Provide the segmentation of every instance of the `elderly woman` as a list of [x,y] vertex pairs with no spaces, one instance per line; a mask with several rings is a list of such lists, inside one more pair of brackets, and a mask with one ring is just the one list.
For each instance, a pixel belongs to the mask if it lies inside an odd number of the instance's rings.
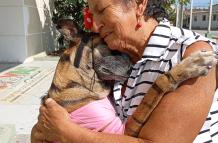
[[[167,20],[163,18],[165,16],[164,11],[160,6],[166,1],[150,0],[88,0],[89,8],[94,18],[94,26],[92,30],[99,33],[111,50],[118,50],[129,55],[135,64],[132,69],[131,75],[125,83],[115,83],[114,88],[113,100],[117,114],[114,112],[114,116],[119,116],[120,120],[124,123],[128,117],[132,115],[149,88],[158,75],[163,73],[169,70],[183,59],[187,57],[192,53],[198,50],[215,50],[212,42],[196,33],[187,30],[181,29],[171,26]],[[207,76],[191,79],[184,82],[176,91],[166,94],[152,113],[148,121],[143,127],[138,138],[122,135],[98,132],[94,132],[88,129],[82,127],[72,122],[67,111],[50,98],[45,102],[46,106],[41,106],[39,120],[37,124],[38,129],[44,132],[33,132],[32,137],[32,142],[40,142],[45,139],[48,141],[59,141],[63,143],[143,143],[151,142],[156,143],[185,143],[194,142],[198,143],[203,142],[218,142],[218,101],[215,95],[216,83],[215,76],[215,69],[212,69]],[[46,127],[40,125],[42,119]]]

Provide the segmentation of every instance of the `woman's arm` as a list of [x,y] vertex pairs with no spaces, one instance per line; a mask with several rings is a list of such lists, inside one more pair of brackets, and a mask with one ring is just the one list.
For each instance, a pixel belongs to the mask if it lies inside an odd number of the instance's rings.
[[[210,108],[212,101],[215,89],[215,71],[216,70],[212,69],[207,76],[191,79],[185,82],[174,92],[169,93],[165,95],[160,103],[153,112],[150,117],[148,121],[144,126],[140,133],[140,137],[147,140],[138,139],[131,137],[123,135],[115,135],[90,131],[90,130],[80,127],[69,120],[69,117],[65,116],[68,114],[63,108],[53,101],[46,102],[46,107],[42,106],[40,109],[40,116],[39,120],[38,127],[42,132],[41,138],[46,138],[49,140],[53,141],[58,139],[62,141],[62,143],[104,143],[148,143],[151,141],[154,143],[183,143],[192,142],[195,138],[200,130],[206,118]],[[188,56],[195,51],[204,49],[207,50],[211,50],[211,47],[207,43],[203,42],[198,42],[193,44],[187,49],[184,57]],[[42,126],[45,122],[46,127]]]
[[71,121],[68,115],[69,115],[67,111],[53,100],[49,99],[48,98],[45,102],[45,106],[41,106],[40,109],[39,121],[38,122],[32,131],[32,133],[31,137],[32,143],[42,143],[42,140],[46,139],[48,141],[61,141],[61,143],[151,143],[150,141],[146,140],[139,139],[127,136],[121,135],[109,134],[97,132],[94,132],[87,129],[83,128],[76,124]]
[[89,129],[79,127],[77,124],[69,124],[67,125],[69,130],[62,131],[62,135],[63,134],[61,142],[64,143],[101,143],[151,143],[151,141],[147,140],[139,139],[124,135],[120,135],[110,134],[99,132],[95,132],[88,130]]
[[[140,139],[138,140],[134,138],[125,136],[117,135],[112,135],[101,133],[95,133],[87,131],[83,131],[80,133],[87,133],[89,139],[86,141],[84,137],[84,143],[90,142],[95,143],[121,143],[123,142],[128,143],[132,143],[136,142],[138,143],[143,142],[145,143],[151,141],[154,143],[186,143],[191,142],[195,139],[203,125],[205,121],[209,111],[212,101],[216,86],[216,82],[215,69],[212,69],[207,76],[200,77],[191,79],[185,82],[174,92],[169,93],[165,95],[160,103],[154,111],[148,121],[144,126],[140,134],[141,138],[148,139],[144,141]],[[185,53],[184,58],[189,56],[192,53],[199,50],[211,50],[211,46],[205,42],[196,42],[188,47]],[[84,134],[83,136],[88,137]]]
[[[185,81],[176,91],[166,94],[151,115],[148,121],[144,126],[140,133],[141,137],[151,140],[155,142],[166,143],[164,142],[171,143],[183,143],[192,142],[198,134],[202,126],[205,121],[211,105],[216,86],[216,82],[215,69],[212,69],[207,76],[203,76]],[[205,42],[196,42],[188,47],[185,53],[184,58],[188,56],[192,53],[196,51],[204,49],[207,50],[211,50],[211,46]]]

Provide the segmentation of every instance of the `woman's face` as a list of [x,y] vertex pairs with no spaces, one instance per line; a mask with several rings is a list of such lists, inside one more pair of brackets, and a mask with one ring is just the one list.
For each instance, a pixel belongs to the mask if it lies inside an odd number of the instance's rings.
[[126,45],[134,43],[134,38],[135,26],[137,22],[135,9],[134,9],[133,5],[132,5],[127,8],[125,4],[121,2],[123,0],[88,0],[89,8],[94,18],[95,31],[99,33],[100,35],[104,40],[106,42],[110,49],[114,50],[118,50],[120,51],[129,54],[128,49]]

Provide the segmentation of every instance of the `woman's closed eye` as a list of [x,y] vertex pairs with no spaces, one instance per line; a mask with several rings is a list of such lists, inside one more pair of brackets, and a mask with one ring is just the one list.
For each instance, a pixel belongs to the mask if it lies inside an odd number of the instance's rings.
[[107,7],[99,8],[98,9],[98,13],[102,13],[100,14],[104,13],[104,11],[110,6],[105,6]]

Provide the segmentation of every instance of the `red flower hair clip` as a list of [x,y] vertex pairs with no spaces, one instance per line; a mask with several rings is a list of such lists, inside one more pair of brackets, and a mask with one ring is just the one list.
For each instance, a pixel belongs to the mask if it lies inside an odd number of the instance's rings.
[[92,12],[91,14],[88,7],[87,7],[83,9],[84,21],[84,25],[86,29],[90,30],[92,28],[93,24],[93,19]]

